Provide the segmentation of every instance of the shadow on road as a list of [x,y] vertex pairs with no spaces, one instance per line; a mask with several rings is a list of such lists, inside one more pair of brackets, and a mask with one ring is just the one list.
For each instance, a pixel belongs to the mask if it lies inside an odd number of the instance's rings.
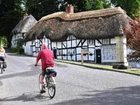
[[[102,91],[88,91],[87,94],[84,94],[80,95],[84,98],[69,100],[54,104],[51,105],[140,105],[140,86],[134,86],[132,87],[121,87],[110,90]],[[94,93],[97,92],[96,94]]]
[[[94,91],[96,90],[91,91],[87,91],[87,93],[86,94],[82,94],[80,95],[82,98],[70,100],[64,101],[58,103],[50,104],[53,105],[139,105],[140,103],[140,86],[135,86],[131,87],[123,87],[115,88],[111,90],[101,91]],[[33,94],[36,92],[31,92],[33,93],[29,93],[23,94],[17,97],[9,97],[1,99],[0,100],[1,101],[5,102],[6,101],[21,101],[25,102],[30,101],[38,101],[42,102],[44,100],[45,102],[47,98],[48,101],[50,99],[46,96],[43,96],[39,94]]]
[[[34,65],[29,65],[30,69],[30,71],[21,72],[9,74],[0,76],[0,80],[9,78],[18,77],[24,77],[25,75],[25,77],[29,76],[33,76],[39,74],[40,70],[39,71],[39,67],[35,67]],[[20,70],[19,69],[19,71],[20,71]]]
[[[36,92],[27,92],[29,93],[24,93],[18,96],[12,96],[1,99],[0,97],[0,101],[2,102],[11,101],[19,101],[26,102],[30,101],[39,102],[37,101],[42,102],[48,100],[50,100],[49,96],[42,95]],[[36,94],[35,95],[35,93],[36,93]]]

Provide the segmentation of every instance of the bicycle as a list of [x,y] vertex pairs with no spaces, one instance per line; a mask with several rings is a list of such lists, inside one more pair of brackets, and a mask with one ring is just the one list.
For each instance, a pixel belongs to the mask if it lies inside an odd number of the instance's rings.
[[[56,72],[52,69],[47,69],[45,73],[45,76],[43,82],[44,82],[43,87],[43,88],[46,92],[48,89],[48,92],[50,99],[54,98],[54,97],[56,93],[56,85],[55,78],[53,78],[57,75],[55,74]],[[39,88],[41,91],[42,87],[41,80],[42,74],[42,72],[39,76]]]
[[5,70],[4,66],[4,62],[2,61],[0,61],[0,65],[1,73],[2,75]]

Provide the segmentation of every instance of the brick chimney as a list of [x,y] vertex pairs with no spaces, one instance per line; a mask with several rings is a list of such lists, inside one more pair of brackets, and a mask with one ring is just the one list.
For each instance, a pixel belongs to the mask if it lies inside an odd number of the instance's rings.
[[74,13],[74,6],[70,4],[68,4],[66,8],[66,13]]

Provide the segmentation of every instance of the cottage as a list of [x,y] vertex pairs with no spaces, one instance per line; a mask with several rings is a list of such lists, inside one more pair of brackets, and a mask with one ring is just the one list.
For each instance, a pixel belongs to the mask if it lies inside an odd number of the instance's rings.
[[[128,66],[126,50],[126,40],[125,36],[123,32],[123,28],[129,25],[128,22],[128,17],[124,11],[119,7],[115,7],[117,8],[110,8],[98,10],[81,12],[77,13],[73,13],[71,10],[70,13],[66,12],[59,12],[46,16],[42,17],[31,30],[27,33],[26,42],[27,47],[32,47],[32,55],[36,55],[40,49],[40,45],[42,42],[47,43],[49,47],[53,49],[58,60],[59,59],[72,60],[76,61],[89,62],[100,63],[115,64]],[[29,45],[32,44],[32,46]]]
[[34,26],[37,21],[32,15],[29,15],[25,14],[24,16],[15,27],[12,31],[12,36],[13,34],[12,39],[11,43],[13,45],[10,47],[14,48],[17,47],[17,41],[21,39],[24,39],[25,38],[25,34]]

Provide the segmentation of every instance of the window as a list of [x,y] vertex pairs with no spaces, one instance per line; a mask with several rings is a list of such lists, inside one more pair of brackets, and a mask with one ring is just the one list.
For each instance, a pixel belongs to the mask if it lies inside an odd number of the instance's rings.
[[102,42],[102,44],[110,44],[110,39],[103,39]]

